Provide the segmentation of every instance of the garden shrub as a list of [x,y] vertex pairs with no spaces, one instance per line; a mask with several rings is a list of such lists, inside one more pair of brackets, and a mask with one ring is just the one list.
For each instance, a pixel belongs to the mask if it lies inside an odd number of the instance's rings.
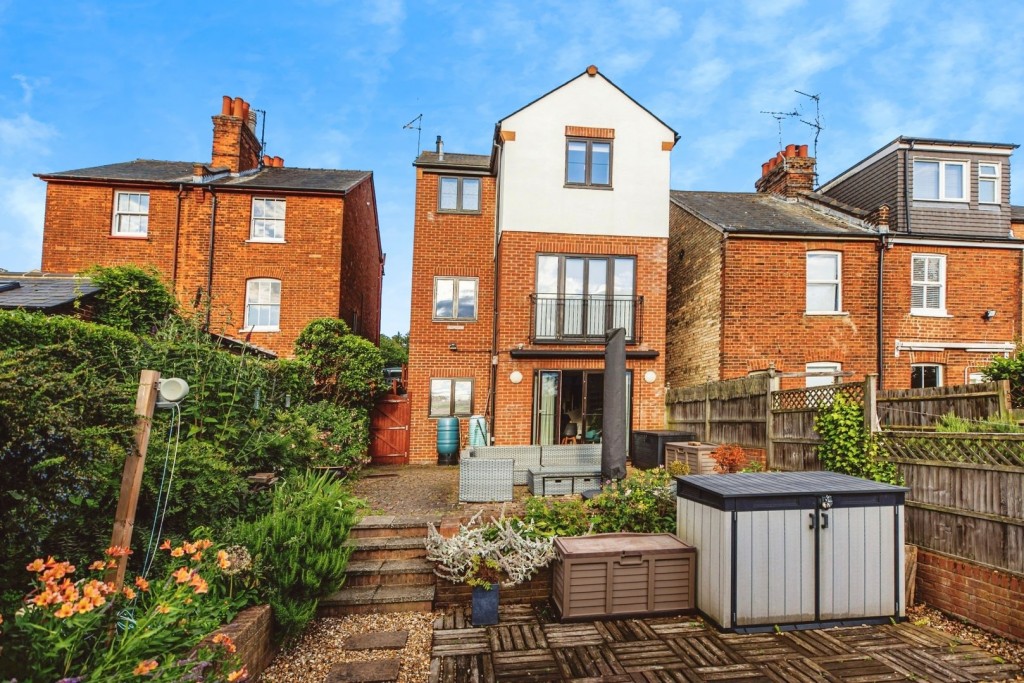
[[311,321],[298,337],[295,344],[295,357],[311,366],[316,386],[322,397],[342,405],[368,405],[372,400],[377,386],[381,384],[384,365],[384,358],[380,350],[366,339],[352,334],[342,319],[322,318]]
[[983,420],[971,420],[960,417],[951,412],[942,416],[935,425],[935,430],[939,432],[956,433],[1024,433],[1024,427],[1014,420],[1004,420],[997,418],[991,418]]
[[546,536],[558,537],[586,535],[591,532],[592,523],[590,518],[590,514],[584,501],[576,499],[547,499],[540,497],[530,497],[525,502],[525,521],[533,525],[533,529],[539,534]]
[[101,289],[96,295],[96,305],[93,315],[96,322],[118,329],[140,334],[152,333],[162,323],[176,312],[177,305],[174,295],[164,283],[158,271],[152,267],[145,268],[129,265],[108,267],[94,267],[85,273]]
[[715,461],[715,471],[719,473],[732,473],[739,472],[742,468],[747,459],[743,448],[737,444],[722,444],[713,450],[708,456]]
[[408,364],[408,356],[409,334],[403,334],[399,332],[391,336],[381,335],[380,340],[379,347],[383,357],[385,367],[399,367]]
[[663,467],[654,469],[634,471],[622,480],[615,481],[603,488],[602,492],[589,501],[589,507],[593,513],[593,530],[598,533],[623,531],[643,533],[659,533],[674,532],[676,527],[676,498],[671,476]]
[[12,352],[59,344],[64,345],[86,354],[98,368],[105,368],[121,377],[131,372],[133,361],[140,355],[142,343],[138,336],[103,325],[67,316],[50,316],[40,313],[0,310],[0,351]]
[[344,545],[362,502],[352,497],[332,474],[307,473],[284,479],[273,491],[270,512],[255,520],[238,524],[233,533],[235,540],[249,549],[255,561],[262,563],[264,596],[270,603],[283,636],[288,639],[298,634],[315,614],[319,599],[339,589],[344,581],[347,562],[352,549]]
[[817,449],[818,457],[826,470],[891,484],[902,484],[902,478],[895,464],[880,458],[878,443],[864,427],[863,406],[851,401],[841,394],[837,394],[832,403],[821,407],[815,419],[815,429],[822,440]]
[[302,405],[291,411],[315,428],[319,453],[314,458],[316,464],[335,467],[343,467],[349,472],[354,471],[369,462],[368,448],[370,442],[369,419],[369,411],[362,407],[343,407],[324,402]]

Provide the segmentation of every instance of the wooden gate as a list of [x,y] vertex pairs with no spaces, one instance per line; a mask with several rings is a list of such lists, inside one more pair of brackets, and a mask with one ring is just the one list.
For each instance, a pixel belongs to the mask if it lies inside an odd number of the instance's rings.
[[408,464],[409,447],[410,403],[408,394],[401,395],[393,393],[389,393],[377,400],[371,411],[371,442],[370,447],[371,465],[391,465]]

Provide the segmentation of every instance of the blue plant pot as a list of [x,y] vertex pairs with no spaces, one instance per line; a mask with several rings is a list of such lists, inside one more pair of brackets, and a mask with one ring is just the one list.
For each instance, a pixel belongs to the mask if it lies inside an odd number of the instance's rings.
[[498,624],[499,585],[493,584],[491,589],[473,586],[472,599],[471,621],[473,626],[482,626]]

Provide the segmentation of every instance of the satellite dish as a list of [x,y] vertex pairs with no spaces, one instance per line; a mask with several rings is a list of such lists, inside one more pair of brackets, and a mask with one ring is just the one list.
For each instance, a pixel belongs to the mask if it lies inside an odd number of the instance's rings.
[[190,389],[188,384],[185,380],[178,378],[167,378],[159,380],[158,391],[160,404],[177,404],[187,396]]

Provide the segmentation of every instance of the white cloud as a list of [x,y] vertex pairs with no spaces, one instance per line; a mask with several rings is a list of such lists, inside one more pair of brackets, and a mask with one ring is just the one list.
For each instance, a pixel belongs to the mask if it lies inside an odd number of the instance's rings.
[[31,105],[34,93],[39,88],[49,84],[49,78],[33,78],[25,76],[21,74],[15,74],[11,77],[17,81],[21,87],[23,92],[22,99],[23,104],[27,106]]
[[23,151],[29,151],[45,154],[49,152],[47,143],[56,136],[56,130],[51,126],[36,120],[27,114],[23,113],[12,118],[0,118],[0,150],[8,154],[16,150]]

